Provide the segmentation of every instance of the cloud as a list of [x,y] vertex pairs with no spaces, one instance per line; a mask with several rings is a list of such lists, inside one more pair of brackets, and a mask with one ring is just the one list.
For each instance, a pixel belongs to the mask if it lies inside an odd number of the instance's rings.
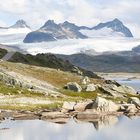
[[[100,22],[111,20],[117,17],[125,23],[130,26],[130,30],[132,28],[135,35],[140,35],[139,32],[137,32],[140,28],[140,21],[139,17],[140,13],[139,11],[140,7],[140,1],[138,0],[116,0],[107,0],[109,1],[101,0],[40,0],[8,0],[0,0],[0,12],[16,17],[17,19],[22,18],[26,20],[34,29],[40,27],[45,21],[49,19],[53,19],[57,22],[62,22],[66,20],[73,22],[80,25],[84,25],[93,26]],[[133,26],[136,25],[135,27]]]

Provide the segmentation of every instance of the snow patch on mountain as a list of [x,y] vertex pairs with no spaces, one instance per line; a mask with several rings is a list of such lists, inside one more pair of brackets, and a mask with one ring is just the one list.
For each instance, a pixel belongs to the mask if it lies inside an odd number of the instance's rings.
[[86,30],[84,29],[85,30],[80,30],[81,33],[91,38],[96,37],[125,37],[123,33],[119,32],[116,32],[109,28],[105,27],[106,28],[103,28],[99,30],[93,30],[95,29],[90,30]]
[[0,35],[6,35],[19,34],[26,34],[32,31],[31,30],[31,29],[24,27],[26,28],[9,28],[5,29],[1,28],[0,31]]

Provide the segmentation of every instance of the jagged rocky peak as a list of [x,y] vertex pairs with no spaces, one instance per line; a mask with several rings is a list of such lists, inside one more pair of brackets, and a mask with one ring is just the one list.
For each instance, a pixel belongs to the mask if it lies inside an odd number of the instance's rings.
[[18,20],[13,26],[10,27],[13,28],[30,28],[23,19]]
[[117,18],[114,19],[114,20],[107,22],[98,24],[97,26],[93,27],[93,29],[97,30],[107,27],[105,28],[109,28],[116,32],[118,32],[123,33],[125,37],[133,37],[133,36],[130,30],[128,29],[130,28],[128,28],[124,25],[122,21],[121,21]]
[[80,29],[79,26],[76,25],[76,24],[66,21],[65,22],[60,24],[61,27],[72,30],[76,31],[77,30],[78,31]]
[[45,23],[41,28],[42,29],[55,28],[57,28],[59,25],[54,22],[54,20],[49,20],[46,22]]
[[116,18],[111,22],[122,24],[122,22],[117,18]]

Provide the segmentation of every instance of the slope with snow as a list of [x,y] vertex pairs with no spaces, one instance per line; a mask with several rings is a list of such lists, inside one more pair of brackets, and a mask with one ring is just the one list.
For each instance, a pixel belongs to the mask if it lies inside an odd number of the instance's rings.
[[21,34],[26,34],[32,31],[31,30],[31,29],[24,27],[26,28],[0,28],[0,36],[1,36],[4,35],[2,36],[8,35]]
[[18,20],[15,24],[9,27],[0,27],[0,43],[3,44],[8,44],[6,43],[10,44],[13,44],[22,42],[25,37],[27,33],[31,32],[31,28],[28,26],[24,20]]
[[103,28],[99,30],[93,30],[95,29],[89,30],[80,30],[81,33],[91,38],[96,37],[125,37],[125,35],[124,34],[120,32],[116,32],[109,28],[105,27],[106,28]]

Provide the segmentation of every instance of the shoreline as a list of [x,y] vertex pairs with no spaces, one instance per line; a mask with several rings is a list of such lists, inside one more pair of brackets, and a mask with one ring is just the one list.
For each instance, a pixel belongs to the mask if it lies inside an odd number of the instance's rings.
[[135,79],[133,80],[137,79],[140,80],[140,73],[130,73],[124,72],[126,73],[121,72],[115,73],[117,72],[113,73],[107,73],[97,72],[98,75],[106,79],[115,79],[120,78],[126,80],[124,79],[128,80],[132,80]]
[[63,113],[59,111],[53,111],[49,110],[43,111],[44,110],[38,112],[24,111],[13,111],[9,110],[7,111],[2,110],[0,114],[0,121],[2,122],[6,120],[6,119],[10,119],[11,121],[20,120],[39,120],[51,122],[55,123],[59,123],[61,124],[66,123],[71,119],[84,122],[91,122],[97,120],[99,120],[105,117],[115,116],[113,117],[126,116],[131,118],[135,116],[136,116],[140,117],[140,111],[136,113],[132,113],[118,112],[99,113],[97,114],[93,112],[85,112],[87,111],[81,112],[77,112]]

